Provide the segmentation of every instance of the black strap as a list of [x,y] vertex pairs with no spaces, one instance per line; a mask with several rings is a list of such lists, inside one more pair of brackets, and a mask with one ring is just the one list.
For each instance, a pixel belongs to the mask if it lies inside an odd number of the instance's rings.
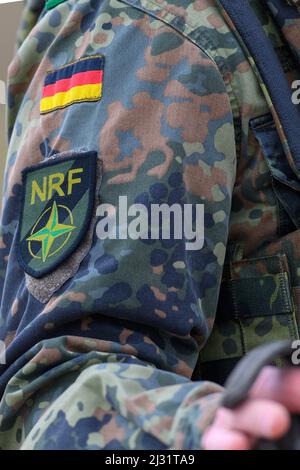
[[[242,403],[246,398],[249,391],[263,367],[273,363],[276,359],[280,359],[290,366],[292,366],[291,355],[294,351],[291,341],[279,341],[270,343],[257,348],[245,356],[237,365],[225,383],[226,392],[223,398],[222,405],[227,408],[233,409]],[[261,440],[255,448],[261,450],[300,450],[300,415],[291,415],[291,426],[287,434],[276,442],[272,442],[267,440]]]
[[291,364],[290,356],[293,351],[292,346],[290,341],[276,341],[256,348],[246,355],[237,365],[225,383],[226,392],[223,399],[223,406],[233,409],[241,403],[247,396],[249,390],[255,381],[263,367],[274,362],[278,358],[284,359],[289,364]]
[[293,157],[294,165],[293,170],[298,176],[300,171],[300,142],[298,137],[300,125],[300,115],[297,109],[292,102],[292,91],[289,86],[279,60],[271,43],[266,36],[262,27],[251,8],[247,0],[218,0],[235,26],[244,44],[254,60],[262,82],[264,83],[269,93],[283,129],[286,138]]

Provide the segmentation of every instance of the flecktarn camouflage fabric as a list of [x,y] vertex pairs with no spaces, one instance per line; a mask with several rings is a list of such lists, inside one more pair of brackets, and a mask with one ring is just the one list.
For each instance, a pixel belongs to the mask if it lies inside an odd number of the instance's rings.
[[[222,386],[205,378],[207,366],[223,361],[235,361],[258,343],[273,339],[298,336],[296,318],[299,301],[300,252],[297,230],[278,198],[272,172],[280,172],[277,162],[282,158],[292,164],[291,152],[274,112],[272,100],[256,72],[253,62],[218,0],[69,0],[62,2],[28,0],[25,7],[18,39],[19,47],[9,69],[8,129],[9,143],[0,242],[0,277],[2,293],[0,337],[6,344],[6,363],[0,366],[0,448],[9,449],[200,449],[202,433],[212,420],[222,395]],[[110,204],[117,207],[120,194],[126,196],[129,204],[204,204],[204,244],[201,250],[186,251],[186,239],[98,239],[97,234],[97,204]],[[270,10],[266,17],[256,12],[265,31],[287,63],[294,64],[284,35]],[[271,143],[277,151],[275,164],[268,154]],[[297,72],[291,64],[286,71],[297,78]],[[86,164],[97,153],[97,163]],[[265,145],[265,135],[274,137]],[[269,132],[262,132],[271,121]]]

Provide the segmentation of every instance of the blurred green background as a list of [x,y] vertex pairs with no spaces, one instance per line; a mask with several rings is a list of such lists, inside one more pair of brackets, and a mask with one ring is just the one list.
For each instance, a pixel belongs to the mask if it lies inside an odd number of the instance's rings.
[[7,69],[13,55],[16,32],[20,19],[23,4],[22,0],[21,2],[16,2],[4,4],[0,2],[0,189],[2,195],[2,179],[5,166],[7,147],[5,120],[6,107],[5,100],[5,88],[7,73]]

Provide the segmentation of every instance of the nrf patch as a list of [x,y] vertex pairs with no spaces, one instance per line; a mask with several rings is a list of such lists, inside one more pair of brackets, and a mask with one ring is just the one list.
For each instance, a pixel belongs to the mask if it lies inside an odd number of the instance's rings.
[[28,168],[23,171],[23,192],[21,212],[18,233],[18,258],[21,265],[26,272],[35,278],[39,278],[52,271],[64,261],[78,246],[85,234],[90,224],[95,196],[97,152],[82,152],[66,157],[59,157],[52,158],[36,166]]

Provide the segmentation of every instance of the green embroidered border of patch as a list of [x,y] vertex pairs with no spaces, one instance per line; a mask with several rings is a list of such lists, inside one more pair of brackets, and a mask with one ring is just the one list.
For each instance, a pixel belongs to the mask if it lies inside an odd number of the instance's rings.
[[65,2],[66,1],[68,0],[47,0],[46,5],[45,3],[45,8],[48,10],[50,10],[54,8],[58,5]]

